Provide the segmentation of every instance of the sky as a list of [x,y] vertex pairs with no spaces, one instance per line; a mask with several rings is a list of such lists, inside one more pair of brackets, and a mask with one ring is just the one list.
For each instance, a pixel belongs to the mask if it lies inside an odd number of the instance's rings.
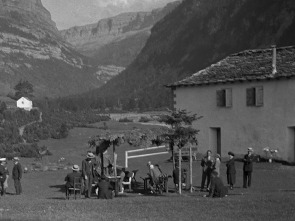
[[176,0],[41,0],[44,6],[51,14],[52,20],[56,23],[58,30],[66,29],[74,26],[78,26],[95,23],[101,19],[114,16],[124,12],[147,11],[164,6],[168,3]]

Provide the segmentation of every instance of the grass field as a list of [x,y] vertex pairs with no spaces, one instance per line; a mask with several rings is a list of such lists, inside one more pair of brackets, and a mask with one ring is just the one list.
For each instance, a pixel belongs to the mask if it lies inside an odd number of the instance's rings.
[[[136,179],[139,182],[136,191],[124,194],[111,200],[99,200],[94,197],[89,199],[65,200],[65,195],[63,191],[64,177],[71,170],[63,170],[39,172],[34,171],[24,174],[22,181],[23,189],[23,194],[19,196],[14,195],[13,180],[9,180],[9,194],[0,198],[0,220],[170,220],[275,220],[295,220],[295,167],[287,166],[275,163],[258,163],[254,164],[253,187],[246,189],[241,188],[242,184],[242,163],[236,162],[237,174],[236,188],[229,192],[229,196],[221,199],[203,198],[204,192],[197,192],[191,193],[184,191],[181,196],[174,192],[172,180],[169,180],[169,193],[161,196],[150,195],[142,193],[142,181],[140,177],[145,177],[147,172],[146,162],[151,160],[154,164],[158,163],[166,173],[172,174],[172,164],[166,160],[171,156],[167,154],[150,157],[131,159],[129,163],[129,170],[139,169]],[[88,149],[87,144],[89,137],[98,133],[100,129],[90,128],[74,128],[67,139],[59,140],[52,140],[42,141],[40,145],[46,145],[54,155],[42,159],[42,163],[46,164],[55,163],[61,157],[65,157],[68,164],[73,163],[81,165]],[[198,191],[201,180],[201,169],[199,161],[193,161],[193,183]],[[129,129],[135,127],[144,127],[139,124],[130,124],[112,122],[108,123],[109,129],[118,130]],[[124,152],[131,147],[126,144],[118,148],[118,164],[124,166]],[[21,159],[22,165],[29,166],[35,159]],[[225,163],[222,163],[221,172],[225,182]],[[9,162],[10,172],[13,162]]]

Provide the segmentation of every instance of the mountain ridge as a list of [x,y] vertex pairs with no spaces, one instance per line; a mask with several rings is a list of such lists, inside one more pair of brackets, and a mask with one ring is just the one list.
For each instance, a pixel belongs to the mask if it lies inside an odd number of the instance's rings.
[[[136,107],[143,108],[156,108],[172,106],[172,98],[170,89],[166,89],[164,85],[180,80],[214,63],[231,54],[248,49],[259,48],[264,48],[274,44],[280,46],[295,45],[294,35],[295,25],[295,2],[291,0],[274,1],[262,0],[258,2],[253,0],[224,0],[217,3],[213,0],[186,0],[153,27],[151,35],[141,52],[126,70],[99,89],[93,92],[106,99],[114,101],[110,105],[116,105],[116,100],[120,99],[129,110]],[[124,87],[120,87],[123,83]]]

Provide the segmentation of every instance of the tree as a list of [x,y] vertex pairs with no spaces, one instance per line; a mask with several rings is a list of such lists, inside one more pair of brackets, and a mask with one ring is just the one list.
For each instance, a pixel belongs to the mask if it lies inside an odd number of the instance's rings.
[[[197,144],[197,140],[196,135],[198,134],[199,130],[192,128],[191,126],[194,121],[198,120],[203,117],[197,117],[197,114],[190,114],[185,110],[177,110],[170,113],[172,114],[162,115],[160,118],[160,122],[164,122],[166,124],[170,126],[170,132],[162,134],[163,139],[167,142],[172,153],[173,169],[175,169],[175,165],[174,146],[178,147],[179,153],[179,192],[181,195],[181,150],[184,146],[188,145],[192,146],[193,144]],[[190,153],[190,166],[191,168],[192,157]],[[190,167],[190,177],[192,177],[192,170]],[[191,187],[192,189],[192,182]]]
[[18,84],[14,87],[15,93],[15,99],[17,99],[17,100],[22,97],[30,97],[28,98],[34,97],[33,92],[34,94],[33,86],[29,81],[25,80],[26,81],[20,80]]

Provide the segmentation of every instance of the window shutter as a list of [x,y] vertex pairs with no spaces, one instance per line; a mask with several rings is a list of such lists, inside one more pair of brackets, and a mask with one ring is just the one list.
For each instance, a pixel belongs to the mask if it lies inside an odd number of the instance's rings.
[[217,90],[216,93],[217,102],[217,106],[222,107],[226,106],[225,105],[225,90]]
[[228,107],[232,107],[232,90],[230,87],[229,89],[225,89],[225,106]]
[[259,87],[255,87],[255,95],[256,99],[255,102],[256,106],[263,106],[263,86],[257,86]]
[[246,91],[246,102],[247,106],[251,106],[255,105],[255,88],[247,88]]

